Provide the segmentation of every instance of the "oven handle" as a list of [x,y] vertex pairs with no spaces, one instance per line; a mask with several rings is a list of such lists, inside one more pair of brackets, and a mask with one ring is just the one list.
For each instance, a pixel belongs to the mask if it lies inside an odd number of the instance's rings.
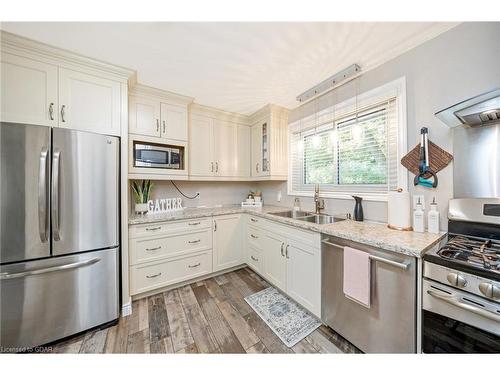
[[451,296],[443,295],[427,289],[427,293],[431,296],[439,299],[445,302],[455,306],[482,316],[500,323],[500,315],[495,314],[477,307],[459,301],[459,299],[455,297]]

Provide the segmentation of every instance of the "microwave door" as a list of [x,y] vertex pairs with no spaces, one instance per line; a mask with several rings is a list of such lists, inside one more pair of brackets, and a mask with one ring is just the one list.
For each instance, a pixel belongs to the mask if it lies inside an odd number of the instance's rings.
[[142,145],[136,145],[135,154],[135,167],[158,168],[169,168],[170,148],[157,148],[152,146]]

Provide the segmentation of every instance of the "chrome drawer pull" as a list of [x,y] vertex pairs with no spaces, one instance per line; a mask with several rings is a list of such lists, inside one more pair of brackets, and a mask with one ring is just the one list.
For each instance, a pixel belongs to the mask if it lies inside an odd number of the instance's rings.
[[201,241],[199,238],[198,240],[188,241],[189,244],[193,244],[201,242]]
[[146,278],[151,278],[149,279],[154,278],[155,278],[161,275],[163,273],[159,272],[161,273],[158,273],[154,275],[146,275]]
[[255,261],[258,261],[258,258],[256,258],[253,256],[251,256],[251,259]]
[[252,234],[251,233],[251,237],[255,239],[258,239],[258,236],[256,236]]
[[253,218],[251,218],[251,221],[254,222],[258,222],[258,220]]
[[146,228],[146,231],[155,231],[161,229],[161,226],[157,226],[159,227],[150,228]]
[[198,263],[194,265],[188,265],[189,268],[195,268],[201,265],[200,261],[199,263]]
[[188,225],[194,226],[195,225],[199,225],[202,223],[200,222],[191,222],[193,223],[188,223]]
[[149,251],[153,251],[158,250],[162,248],[162,246],[158,246],[158,247],[151,248],[147,248],[144,250]]

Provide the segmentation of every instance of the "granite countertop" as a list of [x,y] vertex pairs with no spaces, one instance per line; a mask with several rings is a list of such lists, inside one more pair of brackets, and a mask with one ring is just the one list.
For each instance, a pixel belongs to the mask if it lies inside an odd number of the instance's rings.
[[331,224],[316,224],[285,217],[270,215],[270,213],[290,210],[290,208],[277,206],[265,206],[261,208],[243,208],[237,205],[201,208],[186,208],[182,211],[171,213],[165,213],[141,215],[132,215],[129,220],[129,225],[180,220],[240,213],[247,213],[285,224],[294,226],[299,228],[354,241],[391,251],[421,258],[425,252],[436,244],[445,236],[444,232],[438,234],[397,231],[389,229],[385,223],[371,222],[358,222],[350,220],[341,221]]

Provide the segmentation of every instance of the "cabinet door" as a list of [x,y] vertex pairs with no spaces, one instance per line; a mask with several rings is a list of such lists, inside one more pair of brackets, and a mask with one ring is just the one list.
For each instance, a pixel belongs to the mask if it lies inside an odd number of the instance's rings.
[[161,103],[161,114],[162,136],[164,138],[181,141],[188,141],[187,118],[187,108],[182,106],[172,105],[164,103]]
[[217,176],[230,177],[235,175],[237,162],[236,151],[236,125],[226,121],[214,120],[214,139],[214,151],[215,173]]
[[215,168],[213,158],[213,132],[212,119],[207,117],[191,115],[189,134],[189,174],[193,176],[209,177],[214,175]]
[[6,53],[2,53],[0,70],[1,76],[1,97],[0,120],[4,122],[9,122],[30,124],[52,126],[57,126],[58,115],[57,104],[57,66],[48,64],[27,58],[17,56]]
[[263,256],[264,258],[264,276],[274,285],[282,290],[286,290],[286,259],[284,253],[286,243],[281,238],[270,233],[265,235],[264,242]]
[[116,135],[120,135],[120,127],[121,121],[120,116],[121,100],[120,83],[115,81],[67,69],[59,68],[59,126],[74,129],[87,131],[104,134]]
[[320,304],[321,294],[321,261],[319,249],[312,248],[302,245],[297,245],[287,244],[285,247],[285,253],[287,260],[286,282],[287,286],[286,288],[287,292],[291,297],[319,317],[321,312]]
[[244,263],[243,238],[242,234],[241,215],[231,215],[229,216],[221,216],[213,219],[213,225],[214,232],[213,243],[213,267],[214,271],[218,271]]
[[262,152],[262,130],[261,125],[257,124],[252,126],[251,133],[251,175],[255,177],[261,175],[262,167],[262,162],[261,158]]
[[237,125],[237,153],[236,157],[237,159],[236,176],[241,177],[250,177],[251,153],[251,129],[249,126],[241,125]]
[[129,96],[129,132],[134,134],[159,137],[161,135],[160,120],[160,102],[154,100],[133,96]]

